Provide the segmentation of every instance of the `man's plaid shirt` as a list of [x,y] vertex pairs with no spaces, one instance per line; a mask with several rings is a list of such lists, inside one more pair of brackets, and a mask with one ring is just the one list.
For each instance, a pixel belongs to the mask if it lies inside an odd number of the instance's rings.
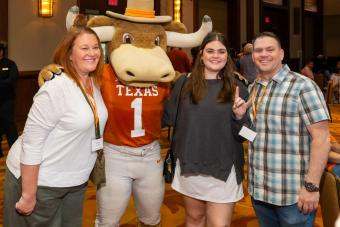
[[253,130],[257,132],[257,136],[253,142],[249,144],[248,167],[248,190],[254,199],[281,206],[286,205],[291,205],[297,202],[298,192],[302,186],[309,167],[310,151],[310,146],[311,138],[306,126],[325,120],[329,120],[329,113],[322,93],[318,86],[311,80],[301,75],[291,71],[286,64],[282,70],[275,75],[268,83],[265,90],[263,84],[259,81],[255,81],[248,90],[256,93],[255,103],[260,102],[257,106],[257,111],[255,120],[253,114],[253,106],[249,110],[251,117]]

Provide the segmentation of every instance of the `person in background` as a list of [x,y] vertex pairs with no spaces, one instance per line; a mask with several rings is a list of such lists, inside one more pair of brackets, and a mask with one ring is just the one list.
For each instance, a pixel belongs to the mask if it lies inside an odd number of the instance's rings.
[[242,75],[247,79],[249,83],[253,83],[254,79],[255,80],[258,73],[258,71],[257,67],[254,62],[252,58],[253,45],[250,43],[248,43],[244,46],[243,51],[243,55],[240,59],[240,70]]
[[320,195],[319,190],[319,183],[326,164],[330,147],[328,122],[330,118],[322,92],[315,82],[297,73],[291,71],[287,65],[282,64],[284,53],[279,38],[273,32],[262,32],[253,38],[253,59],[259,70],[259,78],[249,88],[251,99],[247,102],[241,99],[235,100],[235,109],[240,113],[249,113],[252,121],[250,134],[255,134],[255,138],[249,138],[248,155],[248,190],[251,196],[253,206],[261,227],[286,226],[301,226],[310,227],[314,226],[314,221]]
[[314,65],[313,72],[319,74],[323,76],[323,89],[325,90],[329,81],[331,77],[331,68],[328,63],[328,57],[322,54],[319,54],[314,61]]
[[229,48],[229,53],[232,59],[233,60],[236,67],[237,71],[241,71],[240,66],[240,60],[244,55],[244,48],[247,43],[248,42],[243,42],[245,43],[242,43],[241,47],[240,52],[237,52],[235,48]]
[[11,60],[6,57],[6,46],[4,42],[0,42],[0,157],[4,156],[1,145],[3,135],[6,135],[7,140],[10,148],[18,137],[17,129],[15,123],[15,116],[16,82],[19,76],[18,68],[15,62]]
[[340,177],[340,145],[334,136],[330,135],[330,141],[331,145],[330,150],[328,156],[328,160],[329,164],[328,169],[332,171],[337,177]]
[[241,49],[239,53],[237,54],[237,58],[241,59],[240,58],[244,55],[244,48],[247,44],[247,42],[245,42],[241,44]]
[[243,154],[242,140],[237,133],[248,117],[240,118],[232,112],[233,99],[240,94],[243,99],[247,97],[246,87],[236,79],[234,65],[228,53],[226,39],[223,33],[211,32],[204,39],[201,45],[190,78],[183,75],[177,80],[166,106],[163,122],[164,126],[173,126],[175,123],[177,108],[179,106],[176,128],[174,136],[174,149],[178,158],[172,188],[183,195],[186,213],[186,227],[221,226],[230,226],[233,209],[236,202],[243,198],[242,184],[244,159]]
[[333,73],[332,73],[330,81],[332,82],[332,97],[331,97],[335,103],[340,103],[340,61],[338,61],[335,68]]
[[340,61],[339,59],[336,63],[336,64],[333,70],[334,73],[340,73]]
[[305,76],[313,80],[314,80],[314,76],[313,71],[314,63],[311,59],[310,61],[307,61],[307,62],[303,68],[301,69],[300,73]]
[[192,59],[191,70],[192,68],[193,67],[196,60],[196,58],[199,53],[199,49],[200,47],[199,46],[191,48],[190,52],[191,54]]
[[66,34],[57,47],[54,54],[54,63],[60,65],[64,68],[64,73],[45,83],[35,95],[33,104],[30,110],[23,133],[14,144],[10,150],[6,162],[6,170],[4,190],[4,226],[18,226],[22,227],[29,226],[49,226],[82,227],[82,218],[83,202],[89,176],[94,166],[97,155],[96,151],[102,149],[102,140],[100,136],[103,132],[108,114],[101,95],[99,87],[102,73],[102,52],[99,39],[95,33],[89,28],[74,27]]
[[167,54],[175,70],[180,73],[186,73],[191,71],[191,65],[190,60],[187,54],[180,48],[172,47],[168,47],[168,51]]

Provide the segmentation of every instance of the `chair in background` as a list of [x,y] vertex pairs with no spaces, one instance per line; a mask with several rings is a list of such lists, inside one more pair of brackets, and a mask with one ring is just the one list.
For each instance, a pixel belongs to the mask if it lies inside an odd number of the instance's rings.
[[340,179],[336,177],[333,173],[328,171],[329,170],[325,170],[320,183],[320,203],[324,227],[334,227],[334,224],[339,214],[340,210]]

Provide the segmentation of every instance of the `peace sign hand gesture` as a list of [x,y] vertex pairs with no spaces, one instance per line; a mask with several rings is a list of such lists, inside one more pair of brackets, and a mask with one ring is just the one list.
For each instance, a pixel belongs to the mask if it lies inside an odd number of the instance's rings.
[[248,108],[251,104],[251,97],[246,103],[246,101],[242,99],[239,95],[239,89],[238,85],[235,89],[234,102],[232,108],[232,110],[234,114],[238,120],[243,118]]

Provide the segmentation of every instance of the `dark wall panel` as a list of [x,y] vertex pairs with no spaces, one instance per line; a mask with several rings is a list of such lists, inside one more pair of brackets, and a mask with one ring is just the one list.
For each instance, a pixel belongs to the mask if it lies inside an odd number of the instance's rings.
[[39,88],[37,80],[38,71],[31,71],[27,72],[20,72],[20,74],[19,78],[17,82],[16,93],[17,94],[16,99],[16,120],[17,126],[19,131],[22,131],[23,128],[27,118],[27,116],[33,102],[33,98]]
[[0,40],[5,41],[7,42],[8,38],[8,0],[1,0],[0,3]]

